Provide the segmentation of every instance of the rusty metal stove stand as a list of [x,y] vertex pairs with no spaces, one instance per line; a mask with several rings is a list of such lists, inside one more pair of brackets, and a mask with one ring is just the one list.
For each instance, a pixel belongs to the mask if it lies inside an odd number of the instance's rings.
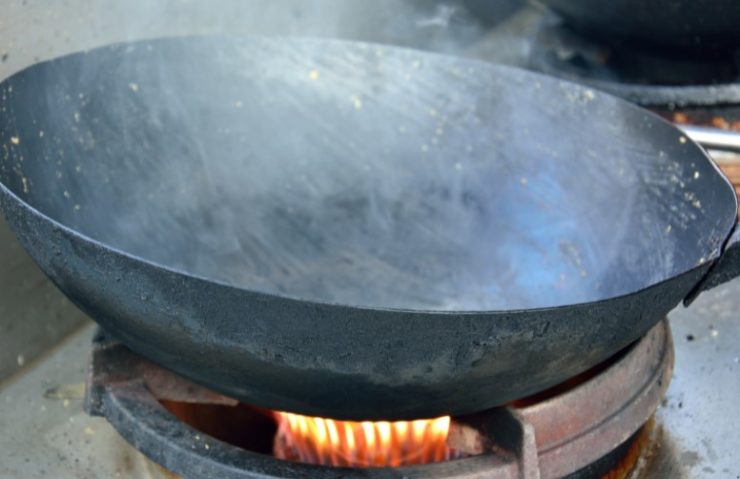
[[86,409],[90,414],[105,416],[128,442],[167,469],[190,479],[218,477],[227,479],[288,478],[335,479],[353,477],[374,479],[397,478],[453,478],[457,479],[498,478],[533,478],[584,477],[589,466],[615,451],[620,453],[656,410],[670,381],[673,364],[673,347],[667,322],[663,321],[598,374],[573,388],[527,405],[498,408],[453,420],[448,441],[452,447],[477,455],[459,460],[413,467],[372,469],[333,468],[289,462],[236,447],[206,435],[184,423],[165,409],[159,399],[205,404],[235,405],[236,401],[208,391],[181,378],[136,355],[119,343],[99,334],[95,339],[87,380]]

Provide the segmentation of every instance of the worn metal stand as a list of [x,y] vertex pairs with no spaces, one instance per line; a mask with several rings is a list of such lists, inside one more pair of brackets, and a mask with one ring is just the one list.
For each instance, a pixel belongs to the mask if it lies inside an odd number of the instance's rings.
[[349,477],[378,478],[516,478],[520,479],[600,476],[619,463],[635,436],[657,408],[669,383],[673,365],[673,347],[667,321],[662,321],[637,343],[606,364],[565,385],[509,406],[454,419],[448,440],[450,446],[473,456],[458,460],[427,465],[392,469],[353,469],[316,466],[279,460],[271,456],[248,451],[210,437],[186,424],[166,410],[160,400],[199,404],[237,405],[235,401],[200,387],[140,357],[121,344],[100,334],[95,338],[87,381],[86,409],[90,414],[105,416],[125,439],[153,460],[169,470],[190,479],[218,477],[227,479],[282,478],[336,479]]

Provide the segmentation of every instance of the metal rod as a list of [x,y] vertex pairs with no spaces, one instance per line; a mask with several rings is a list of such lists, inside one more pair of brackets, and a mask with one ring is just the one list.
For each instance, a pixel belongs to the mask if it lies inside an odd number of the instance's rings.
[[687,125],[676,125],[685,132],[688,137],[705,148],[710,149],[736,152],[740,152],[740,132],[723,130],[716,128]]

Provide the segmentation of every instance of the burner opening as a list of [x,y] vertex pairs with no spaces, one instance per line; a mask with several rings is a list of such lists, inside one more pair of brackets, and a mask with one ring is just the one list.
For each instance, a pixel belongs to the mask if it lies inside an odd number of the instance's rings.
[[275,439],[275,454],[278,458],[313,464],[352,467],[394,467],[432,463],[463,457],[448,446],[447,441],[451,420],[448,416],[429,420],[364,422],[346,421],[309,417],[288,413],[277,413],[278,423],[278,433]]
[[427,420],[403,421],[354,422],[303,416],[291,413],[275,412],[241,403],[234,405],[208,404],[161,400],[161,404],[178,419],[206,435],[243,449],[289,461],[339,467],[395,467],[427,464],[460,458],[466,456],[446,445],[451,422],[450,416]]
[[277,431],[277,425],[272,412],[242,403],[232,405],[195,403],[166,400],[159,400],[161,404],[172,414],[186,424],[206,435],[243,449],[262,454],[269,455],[273,454],[273,440]]

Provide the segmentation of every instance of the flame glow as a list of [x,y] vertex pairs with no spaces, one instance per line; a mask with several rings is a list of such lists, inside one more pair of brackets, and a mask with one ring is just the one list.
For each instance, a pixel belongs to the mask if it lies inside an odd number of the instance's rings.
[[278,429],[274,445],[274,452],[277,458],[313,464],[352,467],[394,467],[443,461],[460,457],[446,445],[451,417],[443,417],[427,420],[389,422],[385,421],[375,422],[365,421],[361,422],[345,421],[303,416],[291,413],[277,412],[276,416],[278,423]]

